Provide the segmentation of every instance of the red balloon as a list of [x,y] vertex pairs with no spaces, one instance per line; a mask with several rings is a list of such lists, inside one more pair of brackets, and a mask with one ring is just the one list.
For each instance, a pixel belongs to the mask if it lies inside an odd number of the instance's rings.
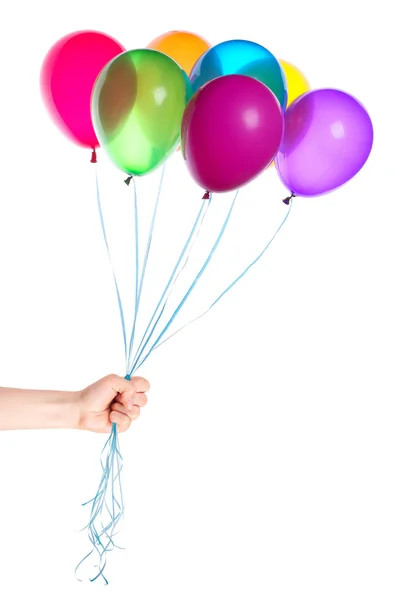
[[205,190],[211,192],[226,192],[236,189],[249,182],[265,169],[273,160],[282,142],[284,122],[281,107],[275,95],[266,85],[251,77],[236,74],[219,77],[204,85],[192,98],[187,106],[183,117],[181,133],[182,153],[193,179]]
[[53,45],[47,54],[42,66],[40,80],[42,96],[47,109],[59,129],[71,140],[81,146],[95,149],[99,143],[92,124],[91,113],[91,96],[93,87],[98,76],[107,63],[125,50],[114,38],[100,32],[92,31],[79,31],[65,36]]

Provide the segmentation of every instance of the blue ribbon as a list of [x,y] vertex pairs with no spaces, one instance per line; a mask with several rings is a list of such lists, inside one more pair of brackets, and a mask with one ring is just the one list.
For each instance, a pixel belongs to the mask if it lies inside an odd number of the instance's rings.
[[[291,202],[285,217],[275,233],[261,252],[232,282],[212,303],[204,313],[179,329],[167,338],[163,339],[203,276],[223,238],[237,200],[238,191],[234,196],[227,215],[208,255],[192,282],[160,333],[152,340],[155,331],[165,311],[172,290],[188,261],[194,242],[197,238],[211,202],[212,196],[203,200],[190,232],[139,344],[133,360],[131,356],[133,351],[139,308],[152,241],[165,171],[163,167],[157,196],[152,217],[143,264],[140,270],[139,249],[139,213],[136,186],[134,181],[135,251],[135,306],[132,330],[128,348],[124,313],[118,284],[112,263],[100,199],[98,176],[96,170],[96,187],[97,201],[104,240],[110,261],[119,307],[127,367],[127,381],[141,367],[153,351],[158,348],[186,327],[206,314],[232,289],[263,256],[288,218],[291,208]],[[104,572],[107,562],[107,553],[118,547],[114,541],[117,526],[123,517],[124,507],[121,480],[122,461],[116,424],[112,424],[111,432],[101,454],[102,475],[98,489],[94,498],[83,505],[91,505],[90,519],[87,526],[88,536],[93,548],[80,562],[76,569],[76,574],[82,563],[92,556],[98,556],[97,574],[89,580],[93,582],[100,578],[108,585]]]

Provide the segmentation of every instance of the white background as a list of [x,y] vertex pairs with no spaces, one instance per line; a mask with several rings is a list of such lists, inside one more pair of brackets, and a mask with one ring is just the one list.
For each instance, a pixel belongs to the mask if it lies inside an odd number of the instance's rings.
[[[370,6],[354,0],[261,3],[255,0],[238,3],[140,2],[71,0],[65,3],[24,0],[1,5],[0,153],[0,386],[79,389],[111,371],[125,374],[115,295],[96,211],[93,168],[88,153],[72,145],[53,126],[41,103],[38,80],[41,62],[49,47],[63,34],[86,28],[108,32],[128,48],[143,47],[159,34],[175,28],[199,33],[214,43],[238,37],[262,43],[278,57],[297,63],[315,87],[336,87],[352,93],[366,105],[375,126],[375,148],[364,170],[343,189],[322,198],[296,201],[289,220],[262,263],[217,309],[155,354],[141,372],[153,383],[149,404],[122,442],[127,512],[121,542],[128,550],[111,555],[108,571],[110,586],[77,583],[73,569],[88,548],[85,533],[78,534],[88,514],[80,506],[97,488],[102,436],[78,432],[8,432],[0,435],[0,597],[11,600],[39,595],[42,599],[99,598],[196,600],[227,598],[257,600],[398,599],[400,592],[399,280],[398,97],[397,20],[388,0]],[[249,219],[233,221],[227,249],[199,291],[194,312],[219,290],[219,280],[240,268],[268,238],[284,216],[284,189],[272,169],[242,191],[240,210]],[[177,154],[167,169],[163,198],[163,219],[154,250],[165,256],[178,231],[185,233],[179,212],[197,209],[200,193]],[[131,191],[121,183],[121,177],[101,156],[99,165],[109,208],[115,201],[114,240],[122,240],[130,252],[128,218]],[[140,181],[140,197],[153,199],[159,173]],[[129,278],[130,262],[122,265]]]

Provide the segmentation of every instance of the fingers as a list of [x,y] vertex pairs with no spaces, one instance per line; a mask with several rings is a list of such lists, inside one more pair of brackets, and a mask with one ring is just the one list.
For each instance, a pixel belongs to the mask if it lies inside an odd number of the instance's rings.
[[135,392],[142,393],[146,393],[150,390],[150,385],[148,381],[141,377],[133,377],[130,381],[116,375],[110,375],[106,378],[109,384],[114,391],[121,394],[126,392],[130,393]]
[[117,400],[126,406],[127,410],[131,410],[134,405],[142,407],[147,403],[147,399],[146,392],[148,392],[150,388],[149,382],[145,379],[141,377],[135,377],[129,381],[116,375],[112,375],[107,378],[109,384],[115,393]]
[[141,408],[142,408],[147,405],[148,399],[148,398],[146,394],[142,393],[137,393],[135,396],[133,403],[133,406],[137,406]]
[[112,404],[111,408],[111,412],[110,414],[113,412],[117,412],[130,418],[131,421],[137,419],[140,415],[140,407],[136,405],[135,405],[130,409],[129,409],[123,404],[117,401]]
[[132,421],[129,416],[128,416],[117,411],[112,411],[110,414],[110,419],[111,423],[115,423],[117,425],[117,429],[120,433],[124,432],[128,430],[132,422]]
[[125,393],[126,394],[118,394],[115,399],[115,401],[121,404],[126,408],[128,412],[137,407],[142,408],[146,405],[148,400],[146,394],[138,393],[134,393],[133,395]]
[[145,394],[150,390],[150,386],[149,382],[145,379],[141,377],[133,377],[130,382],[131,384],[135,386],[137,392],[140,393]]
[[136,398],[139,398],[140,404],[134,405],[130,408],[128,408],[121,402],[115,401],[111,406],[111,410],[109,418],[111,422],[116,424],[119,432],[123,432],[127,430],[130,426],[133,420],[137,419],[140,415],[140,407],[146,405],[147,399],[144,394],[137,394]]

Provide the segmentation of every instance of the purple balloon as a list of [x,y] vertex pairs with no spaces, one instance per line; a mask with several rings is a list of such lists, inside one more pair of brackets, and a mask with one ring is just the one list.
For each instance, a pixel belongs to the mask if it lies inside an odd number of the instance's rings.
[[373,128],[371,120],[366,110],[353,96],[335,89],[321,89],[310,91],[303,95],[290,106],[285,114],[285,131],[283,140],[275,161],[276,167],[282,181],[292,194],[307,197],[322,195],[339,187],[356,175],[364,165],[370,154],[373,142]]
[[236,189],[253,179],[272,162],[281,144],[283,133],[283,114],[278,100],[268,87],[259,81],[247,76],[235,74],[219,77],[204,85],[192,98],[186,108],[182,122],[182,153],[193,179],[204,189],[210,192],[225,192]]

